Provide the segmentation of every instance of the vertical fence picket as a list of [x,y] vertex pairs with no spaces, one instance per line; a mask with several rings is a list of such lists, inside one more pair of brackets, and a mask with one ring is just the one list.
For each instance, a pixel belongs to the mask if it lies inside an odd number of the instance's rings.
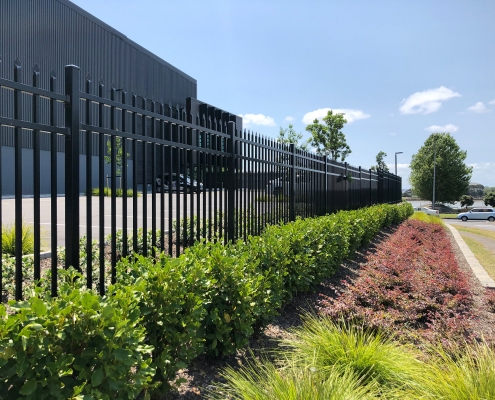
[[[15,239],[15,258],[16,262],[15,273],[15,296],[16,300],[22,300],[22,282],[23,278],[22,263],[22,225],[23,221],[22,200],[22,163],[22,137],[23,129],[20,127],[15,127],[15,158],[14,162],[15,168]],[[17,120],[23,120],[22,105],[22,91],[14,89],[14,118]],[[20,60],[17,58],[14,64],[14,82],[20,82],[21,68]]]
[[[113,134],[110,138],[110,148],[111,152],[110,156],[111,182],[111,206],[110,204],[111,223],[110,227],[111,233],[111,241],[110,245],[111,253],[111,282],[115,284],[116,278],[116,207],[117,190],[116,186],[117,172],[117,145],[116,138]],[[113,132],[117,130],[116,123],[116,108],[113,104],[110,109],[110,128]],[[116,90],[115,83],[111,83],[110,98],[112,101],[116,101]]]
[[[40,131],[37,129],[33,129],[32,134],[33,158],[33,196],[34,228],[34,280],[37,281],[41,278],[40,267],[40,254],[41,250],[40,235],[40,194],[41,190],[40,185],[40,159],[41,155],[40,142]],[[38,94],[32,94],[32,118],[34,123],[40,123],[40,99]],[[34,88],[38,88],[40,85],[40,70],[37,64],[33,68],[33,80],[32,84]]]
[[[127,232],[128,198],[127,192],[128,188],[128,184],[127,151],[128,140],[125,138],[121,138],[122,154],[122,163],[121,161],[122,169],[121,183],[122,189],[122,242],[120,245],[122,249],[122,257],[126,257],[128,254],[128,246],[127,242],[128,234]],[[127,121],[127,112],[124,107],[127,103],[127,93],[125,85],[121,91],[121,103],[123,107],[121,111],[121,126],[122,132],[128,132]]]
[[[99,166],[99,267],[98,271],[99,281],[99,286],[98,290],[101,295],[104,295],[105,291],[105,253],[104,230],[105,222],[104,218],[105,214],[105,167],[106,141],[105,134],[99,133],[99,160],[98,158]],[[100,128],[104,128],[106,120],[105,117],[105,107],[103,102],[104,96],[104,80],[101,78],[98,85],[98,95],[99,99],[98,110],[98,122]]]
[[[90,130],[86,130],[86,209],[86,237],[87,241],[86,246],[86,281],[87,287],[91,289],[93,285],[93,260],[92,243],[93,239],[92,230],[92,174],[93,170],[92,165],[93,143],[93,132]],[[92,102],[88,100],[85,101],[86,111],[86,124],[90,126],[93,122],[93,113]],[[86,94],[91,94],[92,86],[92,79],[90,74],[86,75],[85,90]]]
[[[57,274],[58,270],[57,253],[57,245],[58,235],[57,228],[58,206],[57,202],[58,198],[58,188],[57,177],[58,165],[57,154],[58,135],[53,132],[50,136],[50,167],[51,183],[50,187],[51,197],[51,253],[52,257],[51,262],[51,293],[52,297],[56,296],[58,291],[57,284]],[[56,126],[58,118],[57,108],[57,104],[56,100],[52,98],[50,101],[50,126]],[[52,70],[50,74],[50,92],[55,93],[57,88],[56,86],[57,80],[55,72]]]

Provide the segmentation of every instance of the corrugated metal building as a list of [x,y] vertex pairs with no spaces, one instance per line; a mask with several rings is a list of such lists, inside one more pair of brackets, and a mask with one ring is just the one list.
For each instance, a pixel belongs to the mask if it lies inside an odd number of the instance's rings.
[[[49,89],[49,74],[53,69],[58,77],[63,77],[64,65],[74,64],[81,68],[81,76],[91,75],[94,82],[98,82],[101,77],[109,88],[113,81],[118,89],[126,86],[127,90],[156,100],[185,107],[186,97],[197,97],[197,81],[191,77],[129,39],[124,35],[67,0],[0,0],[0,55],[2,59],[0,66],[0,76],[7,79],[13,79],[13,63],[16,58],[20,60],[25,70],[25,78],[29,81],[31,68],[37,63],[41,71],[41,88]],[[59,79],[59,92],[64,92],[63,79]],[[80,88],[84,91],[84,81]]]
[[[104,97],[110,97],[110,87],[127,91],[129,100],[132,94],[138,95],[136,107],[149,109],[145,98],[171,105],[175,114],[186,110],[194,115],[201,112],[212,118],[226,113],[196,100],[197,90],[196,80],[150,52],[68,0],[0,0],[0,78],[14,80],[14,62],[22,65],[20,83],[32,84],[33,66],[37,65],[40,73],[39,88],[50,90],[50,75],[56,76],[56,91],[64,94],[64,66],[72,64],[81,68],[80,91],[86,91],[85,82],[89,77],[92,82],[91,93],[98,96],[99,84],[104,84]],[[14,129],[7,126],[1,126],[2,161],[3,171],[7,171],[13,157]],[[14,119],[13,92],[5,88],[0,88],[0,116]],[[13,192],[14,185],[13,178],[7,174],[3,181],[3,195]],[[31,120],[31,97],[26,95],[22,119]],[[41,132],[41,150],[49,150],[50,133]],[[31,148],[32,135],[27,130],[23,136],[23,148]],[[30,176],[23,180],[23,193],[29,195],[32,191]],[[41,123],[49,124],[48,106],[41,114]],[[64,126],[64,111],[59,109],[57,125]],[[31,170],[28,152],[26,153],[24,170],[27,174]],[[64,137],[58,137],[58,151],[63,152],[65,147]],[[241,128],[242,119],[227,112],[229,121],[233,118]],[[138,152],[137,167],[140,178],[143,164]],[[58,175],[59,187],[63,193],[63,170]],[[48,193],[49,183],[47,179],[42,184],[42,192]],[[81,153],[86,154],[85,143],[81,141]],[[98,156],[98,147],[91,150],[94,156]],[[42,169],[47,156],[42,154]],[[188,102],[188,97],[195,100]]]

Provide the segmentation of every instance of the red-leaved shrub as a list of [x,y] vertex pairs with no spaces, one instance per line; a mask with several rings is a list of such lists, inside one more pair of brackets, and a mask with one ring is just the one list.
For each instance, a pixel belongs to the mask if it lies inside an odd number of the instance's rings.
[[410,220],[403,223],[389,239],[378,247],[376,252],[368,257],[367,263],[361,270],[358,278],[353,282],[344,282],[344,290],[336,300],[323,295],[319,303],[320,312],[334,318],[342,318],[358,321],[374,328],[390,329],[401,335],[411,338],[418,336],[432,340],[451,340],[470,337],[470,323],[473,317],[470,311],[472,303],[467,277],[459,268],[452,250],[450,241],[441,225]]

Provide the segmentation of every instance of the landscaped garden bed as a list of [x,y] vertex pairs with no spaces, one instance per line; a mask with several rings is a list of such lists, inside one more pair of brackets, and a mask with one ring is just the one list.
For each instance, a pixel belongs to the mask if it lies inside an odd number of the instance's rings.
[[[327,296],[321,306],[326,307],[332,302],[346,302],[346,290],[359,281],[366,265],[373,263],[363,251],[371,240],[377,237],[389,246],[388,236],[393,235],[394,227],[413,212],[409,205],[396,206],[380,206],[313,219],[299,220],[283,226],[267,228],[263,236],[227,246],[213,242],[193,246],[176,260],[162,255],[156,259],[140,257],[123,260],[119,265],[118,284],[110,287],[108,297],[101,298],[83,287],[82,280],[72,273],[58,298],[51,300],[41,289],[25,302],[10,305],[10,312],[16,311],[15,316],[4,314],[0,326],[0,377],[11,390],[3,398],[35,398],[40,389],[54,398],[67,398],[67,393],[91,395],[95,398],[133,398],[140,392],[146,397],[153,393],[155,398],[204,398],[208,390],[215,392],[215,382],[220,382],[223,367],[245,365],[250,347],[257,357],[263,349],[279,345],[272,339],[291,338],[290,327],[300,326],[302,308],[314,309],[319,301],[318,291]],[[421,333],[418,337],[439,337],[429,333],[440,331],[452,336],[470,339],[490,330],[480,330],[480,309],[486,321],[491,322],[490,303],[480,293],[474,293],[471,279],[468,274],[458,287],[448,280],[450,259],[444,269],[447,275],[434,278],[446,287],[438,294],[428,287],[421,291],[425,304],[422,309],[401,301],[396,302],[411,316],[406,325],[401,318],[385,318],[385,325],[365,318],[358,312],[363,305],[353,301],[353,318],[361,324],[370,324],[373,330],[393,328],[398,333],[402,324]],[[459,331],[449,322],[447,331],[439,318],[452,313],[463,316]],[[397,288],[414,297],[414,289],[396,279],[396,289],[389,289],[398,296]],[[440,234],[442,228],[426,226],[423,233]],[[413,231],[418,223],[412,222],[398,228]],[[388,305],[394,297],[389,293],[378,308]],[[441,263],[443,258],[435,258],[436,250],[427,256]],[[169,384],[173,386],[183,383],[178,389],[166,392]],[[426,304],[433,299],[437,302],[433,309]],[[409,340],[411,336],[403,335],[402,342]],[[418,240],[430,240],[417,234]],[[400,245],[406,236],[395,242]],[[407,275],[405,267],[400,272]],[[378,285],[369,285],[377,290]]]

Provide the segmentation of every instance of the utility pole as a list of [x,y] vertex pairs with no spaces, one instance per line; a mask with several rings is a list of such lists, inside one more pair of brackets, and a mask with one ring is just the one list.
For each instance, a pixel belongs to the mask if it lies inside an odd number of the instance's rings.
[[395,175],[397,175],[397,154],[401,154],[404,152],[395,152]]
[[433,181],[433,193],[432,206],[435,211],[435,197],[436,179],[436,134],[434,137],[434,162]]

